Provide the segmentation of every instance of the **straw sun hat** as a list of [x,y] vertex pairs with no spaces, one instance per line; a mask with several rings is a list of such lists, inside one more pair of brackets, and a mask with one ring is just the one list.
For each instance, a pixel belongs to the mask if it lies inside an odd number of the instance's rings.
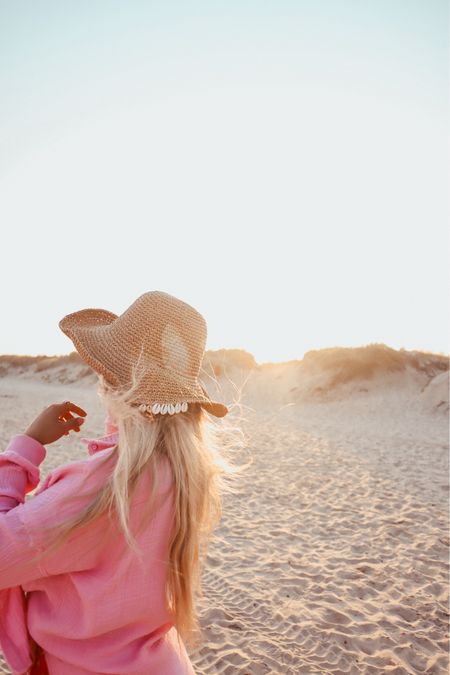
[[137,366],[137,383],[130,401],[130,405],[137,406],[142,413],[151,418],[160,414],[171,414],[185,412],[191,402],[199,403],[212,415],[223,418],[229,411],[224,404],[212,401],[198,379],[203,357],[207,334],[207,325],[202,315],[190,305],[163,291],[151,291],[141,295],[119,316],[105,309],[91,308],[83,309],[64,316],[59,323],[59,327],[72,341],[76,349],[84,361],[105,378],[108,383],[120,389],[131,384],[132,369]]

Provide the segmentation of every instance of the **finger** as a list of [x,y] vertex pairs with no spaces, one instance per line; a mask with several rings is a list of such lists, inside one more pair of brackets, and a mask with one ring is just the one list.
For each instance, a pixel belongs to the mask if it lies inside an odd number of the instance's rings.
[[87,415],[86,411],[79,406],[70,401],[66,401],[63,405],[63,410],[66,412],[74,411],[77,415],[80,415],[84,417]]
[[71,429],[72,430],[79,431],[81,426],[84,422],[85,421],[83,418],[77,417],[69,420],[65,422],[63,422],[64,430],[65,435],[67,435]]
[[62,413],[66,413],[70,411],[72,411],[79,415],[80,415],[84,417],[88,414],[83,409],[72,402],[70,401],[66,401],[59,405],[61,412]]

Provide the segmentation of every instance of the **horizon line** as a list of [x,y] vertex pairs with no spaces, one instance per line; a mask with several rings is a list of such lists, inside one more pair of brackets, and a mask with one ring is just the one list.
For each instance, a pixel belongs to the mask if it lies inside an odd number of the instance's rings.
[[[256,365],[275,364],[285,364],[303,360],[306,354],[313,352],[317,352],[331,350],[352,350],[365,349],[376,346],[382,346],[394,351],[416,352],[429,355],[445,357],[450,359],[450,352],[437,351],[433,351],[421,348],[409,349],[402,347],[397,349],[381,342],[373,342],[357,346],[353,345],[352,346],[336,345],[329,347],[312,348],[305,351],[301,357],[283,360],[279,360],[257,361],[253,353],[248,350],[243,348],[225,347],[214,349],[205,349],[204,354],[220,352],[237,352],[244,353],[252,357]],[[34,359],[41,358],[63,358],[75,353],[79,355],[80,360],[85,361],[76,349],[69,352],[54,354],[41,354],[43,353],[34,354],[0,353],[0,359],[7,357],[26,357]]]

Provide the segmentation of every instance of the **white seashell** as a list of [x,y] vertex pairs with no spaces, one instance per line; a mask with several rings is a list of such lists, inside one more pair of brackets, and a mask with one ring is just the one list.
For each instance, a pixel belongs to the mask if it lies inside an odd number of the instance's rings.
[[179,402],[178,401],[175,405],[175,413],[179,413],[181,410],[181,403]]
[[144,412],[145,412],[147,408],[145,403],[139,405],[139,411]]
[[166,404],[162,404],[160,410],[160,414],[166,414],[168,410],[168,405]]
[[181,410],[182,412],[186,412],[188,408],[188,404],[187,402],[183,402],[181,406]]
[[155,403],[154,405],[153,403],[152,410],[153,414],[158,414],[160,412],[161,406],[159,403]]
[[168,404],[168,412],[171,416],[172,415],[175,413],[175,406],[172,404]]

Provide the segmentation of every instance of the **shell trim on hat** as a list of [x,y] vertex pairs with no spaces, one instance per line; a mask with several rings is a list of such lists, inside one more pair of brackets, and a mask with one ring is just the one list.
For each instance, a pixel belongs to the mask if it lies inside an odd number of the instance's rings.
[[143,403],[139,405],[140,412],[146,413],[152,413],[153,415],[162,414],[160,415],[168,414],[172,415],[177,413],[184,412],[188,411],[188,402],[177,402],[176,404],[168,403],[159,403],[147,404]]

